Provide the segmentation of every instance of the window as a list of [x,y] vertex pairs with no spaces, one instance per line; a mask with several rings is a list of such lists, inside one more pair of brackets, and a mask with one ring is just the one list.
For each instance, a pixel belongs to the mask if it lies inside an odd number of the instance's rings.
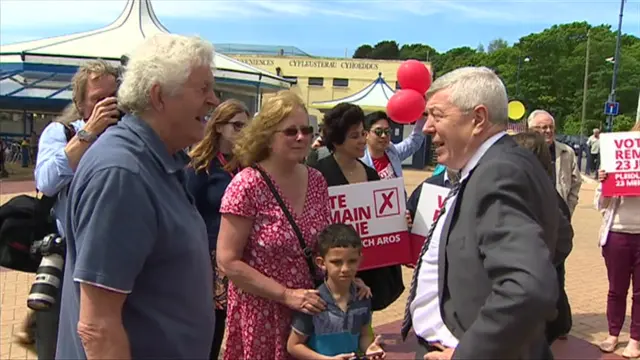
[[401,87],[398,81],[396,81],[395,84],[395,88],[396,90],[400,90],[401,88]]
[[333,81],[333,87],[348,87],[349,85],[349,79],[341,78],[334,78]]
[[308,80],[308,85],[313,86],[323,86],[324,83],[323,78],[315,77],[310,77]]

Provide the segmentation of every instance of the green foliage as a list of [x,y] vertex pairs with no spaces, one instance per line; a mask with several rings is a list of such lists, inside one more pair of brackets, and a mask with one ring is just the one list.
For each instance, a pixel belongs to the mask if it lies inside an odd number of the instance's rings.
[[[414,59],[431,62],[437,76],[463,66],[486,66],[492,68],[501,76],[511,97],[523,101],[529,112],[540,107],[549,111],[556,117],[557,128],[568,134],[578,134],[581,128],[583,92],[587,37],[589,31],[590,45],[588,84],[586,102],[586,118],[582,126],[585,135],[589,135],[594,127],[601,127],[605,119],[603,112],[604,104],[611,90],[613,64],[605,60],[614,56],[616,35],[609,25],[592,26],[585,22],[576,22],[568,24],[555,25],[541,32],[527,35],[511,46],[504,39],[493,39],[486,47],[481,44],[476,48],[466,47],[453,48],[441,54],[427,44],[398,45],[395,41],[382,41],[374,46],[364,45],[357,49],[353,57],[376,59]],[[620,115],[614,119],[614,129],[628,129],[633,125],[640,91],[640,38],[630,35],[623,35],[621,42],[621,56],[616,89],[616,100],[620,102]]]

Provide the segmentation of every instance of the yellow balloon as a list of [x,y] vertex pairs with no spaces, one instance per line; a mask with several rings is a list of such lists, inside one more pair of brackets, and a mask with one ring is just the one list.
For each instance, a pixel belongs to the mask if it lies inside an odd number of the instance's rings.
[[508,117],[512,120],[517,120],[521,119],[524,115],[526,110],[525,111],[525,107],[523,103],[517,100],[513,100],[508,103]]

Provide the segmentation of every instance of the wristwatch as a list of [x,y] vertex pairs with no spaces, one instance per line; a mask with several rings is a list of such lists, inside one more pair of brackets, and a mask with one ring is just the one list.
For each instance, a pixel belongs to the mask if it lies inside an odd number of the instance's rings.
[[87,143],[91,143],[95,141],[97,138],[97,136],[88,132],[88,131],[85,130],[83,129],[79,131],[78,131],[76,135],[80,141]]

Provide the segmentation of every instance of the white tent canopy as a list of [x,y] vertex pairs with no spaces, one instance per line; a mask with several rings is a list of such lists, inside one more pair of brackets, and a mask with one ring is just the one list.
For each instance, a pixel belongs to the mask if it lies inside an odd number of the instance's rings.
[[[125,9],[115,21],[107,26],[96,30],[6,45],[1,46],[0,63],[11,63],[34,62],[45,64],[78,65],[90,58],[100,58],[115,61],[128,54],[146,38],[156,34],[169,32],[160,22],[154,12],[150,0],[128,0]],[[265,84],[280,88],[288,88],[291,84],[284,79],[261,69],[248,65],[224,55],[216,53],[214,61],[217,78]]]
[[356,93],[344,98],[326,101],[314,102],[311,105],[312,108],[323,110],[330,109],[340,103],[349,103],[360,106],[365,112],[382,111],[386,111],[386,106],[389,99],[395,92],[384,80],[379,73],[379,77],[368,86]]

